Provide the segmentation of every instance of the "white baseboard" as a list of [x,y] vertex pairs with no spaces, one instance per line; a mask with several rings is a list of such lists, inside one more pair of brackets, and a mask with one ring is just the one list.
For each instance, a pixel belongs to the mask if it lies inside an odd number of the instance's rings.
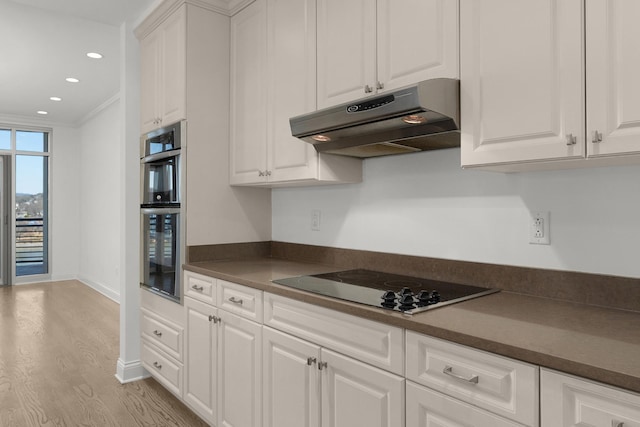
[[149,377],[150,375],[144,368],[140,360],[130,361],[132,362],[126,362],[118,358],[117,365],[117,371],[115,375],[119,382],[123,384],[135,381]]
[[120,294],[112,289],[102,284],[98,283],[80,275],[77,280],[78,280],[102,294],[109,298],[115,302],[120,304]]

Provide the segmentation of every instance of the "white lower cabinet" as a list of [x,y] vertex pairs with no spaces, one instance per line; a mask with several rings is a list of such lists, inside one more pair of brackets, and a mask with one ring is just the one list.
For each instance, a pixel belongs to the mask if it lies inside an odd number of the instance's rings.
[[262,420],[262,325],[233,313],[185,296],[186,356],[184,390],[184,402],[211,425],[223,427],[261,427]]
[[407,380],[406,391],[406,427],[517,427],[521,425],[453,398]]
[[541,427],[640,427],[640,395],[590,381],[544,369],[541,371]]
[[[460,408],[466,407],[470,404],[481,409],[481,414],[485,411],[527,426],[537,427],[539,420],[539,370],[537,366],[434,338],[411,331],[406,331],[406,378],[412,381],[449,396],[460,403]],[[442,406],[454,406],[455,402],[442,398]],[[472,426],[482,426],[489,425],[480,422]],[[484,415],[476,415],[480,419],[484,419]],[[513,425],[507,423],[499,425]]]
[[379,427],[395,427],[404,426],[404,378],[369,365],[285,333],[264,326],[264,427],[351,427],[356,426]]
[[262,391],[262,325],[227,312],[220,310],[220,317],[218,341],[219,350],[218,355],[218,427],[260,427],[262,423],[261,401]]

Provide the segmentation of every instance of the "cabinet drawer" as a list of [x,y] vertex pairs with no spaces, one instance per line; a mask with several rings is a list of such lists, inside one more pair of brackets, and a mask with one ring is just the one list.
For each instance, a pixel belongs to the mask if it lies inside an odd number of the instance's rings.
[[171,356],[182,362],[183,353],[182,336],[184,330],[180,327],[156,316],[147,309],[141,308],[142,318],[141,326],[143,338],[157,346]]
[[406,390],[406,427],[419,427],[435,425],[442,426],[507,427],[520,427],[521,425],[450,397],[422,386],[407,381]]
[[183,368],[182,364],[174,361],[145,340],[142,343],[141,359],[143,367],[149,371],[153,377],[178,397],[182,398],[182,382]]
[[418,383],[526,425],[537,425],[539,400],[538,385],[539,372],[536,366],[433,338],[407,330],[406,335],[407,378]]
[[216,279],[203,275],[188,271],[184,271],[184,284],[185,282],[184,295],[185,295],[209,304],[216,305]]
[[217,286],[218,290],[218,307],[227,311],[249,319],[259,323],[263,322],[263,304],[262,291],[257,289],[221,280],[218,280]]
[[542,369],[541,374],[541,399],[542,427],[583,426],[640,427],[640,395],[564,374]]
[[403,348],[403,330],[398,328],[314,305],[271,294],[265,292],[264,317],[264,324],[320,345],[397,374],[402,376],[404,371]]

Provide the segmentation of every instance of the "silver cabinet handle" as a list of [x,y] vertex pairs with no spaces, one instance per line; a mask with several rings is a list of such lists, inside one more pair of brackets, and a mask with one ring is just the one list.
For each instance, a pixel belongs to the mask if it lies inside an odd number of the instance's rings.
[[443,373],[457,379],[471,383],[476,384],[479,382],[479,378],[477,375],[473,375],[469,378],[458,375],[454,373],[453,372],[453,367],[447,365],[443,370]]
[[162,336],[162,332],[158,331],[159,330],[154,330],[153,332],[157,337],[161,337]]
[[212,320],[215,325],[221,321],[221,318],[216,316],[210,315],[209,314],[209,319],[210,323]]
[[373,92],[373,88],[370,86],[369,85],[365,85],[364,88],[364,92],[367,93],[371,93]]
[[377,83],[376,87],[379,91],[380,90],[384,89],[384,83],[383,83],[379,81],[377,81]]
[[566,137],[566,143],[568,146],[575,145],[577,142],[577,137],[572,134],[567,134]]
[[624,427],[624,422],[620,422],[616,420],[612,420],[612,427]]
[[261,171],[258,171],[259,177],[261,177],[265,176],[265,172]]
[[271,176],[272,174],[272,172],[268,170],[265,172],[266,176]]
[[595,130],[594,133],[592,140],[592,143],[598,143],[602,142],[602,133],[598,132],[599,131]]
[[202,292],[204,290],[203,286],[198,286],[194,284],[191,288],[197,291]]
[[327,362],[319,362],[318,365],[318,369],[321,370],[326,369],[328,365]]
[[313,364],[315,364],[317,361],[318,360],[314,357],[308,357],[307,360],[307,365],[310,366]]
[[235,297],[231,297],[227,299],[232,303],[240,305],[244,304],[242,299],[236,299]]
[[159,364],[156,360],[153,364],[154,367],[158,369],[162,369],[162,366],[163,365]]

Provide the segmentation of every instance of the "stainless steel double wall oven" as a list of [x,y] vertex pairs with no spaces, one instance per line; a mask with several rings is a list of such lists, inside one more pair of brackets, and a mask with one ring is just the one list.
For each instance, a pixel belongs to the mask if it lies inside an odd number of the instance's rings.
[[181,153],[183,144],[184,122],[177,123],[151,132],[141,137],[141,284],[161,295],[176,300],[180,301],[180,268],[183,262],[182,249],[183,218],[182,163]]

